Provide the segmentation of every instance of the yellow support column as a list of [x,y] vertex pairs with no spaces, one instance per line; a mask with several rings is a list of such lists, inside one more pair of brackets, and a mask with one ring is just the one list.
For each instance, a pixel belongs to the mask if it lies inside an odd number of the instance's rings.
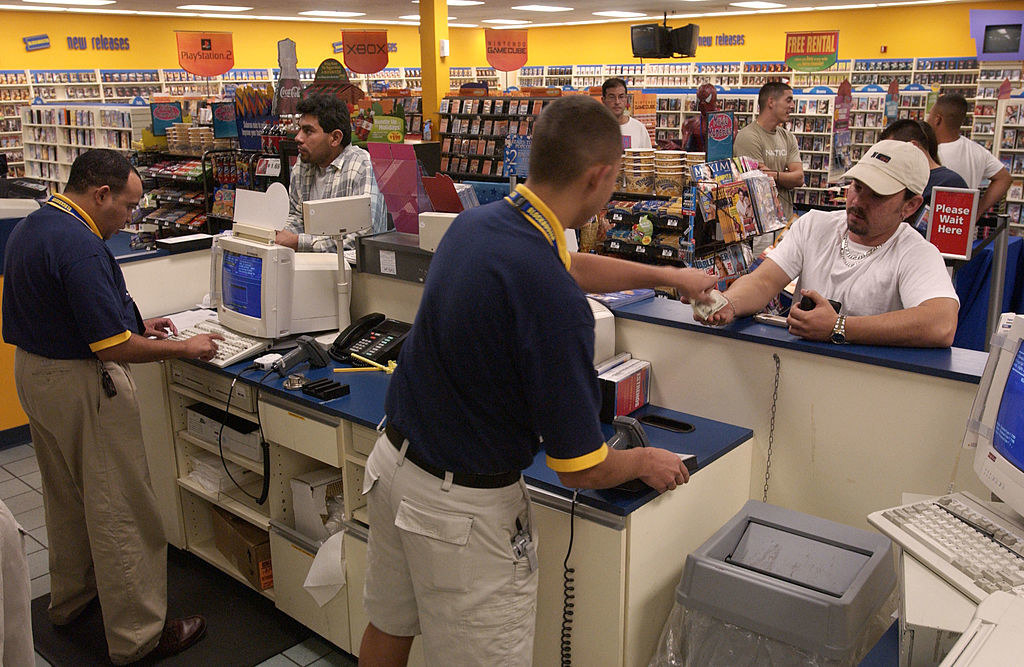
[[420,0],[420,35],[422,90],[422,107],[424,123],[430,119],[433,129],[432,140],[439,140],[439,110],[440,102],[450,89],[450,72],[446,61],[447,55],[442,56],[441,45],[443,40],[447,52],[449,38],[447,0]]

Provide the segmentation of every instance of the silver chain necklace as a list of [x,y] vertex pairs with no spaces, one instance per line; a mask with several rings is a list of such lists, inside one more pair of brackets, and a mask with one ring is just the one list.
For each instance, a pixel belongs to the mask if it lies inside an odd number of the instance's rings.
[[858,262],[868,257],[878,250],[881,246],[876,246],[872,247],[866,251],[858,253],[851,250],[849,246],[849,230],[845,230],[842,236],[840,247],[840,253],[844,263],[849,267],[853,267]]

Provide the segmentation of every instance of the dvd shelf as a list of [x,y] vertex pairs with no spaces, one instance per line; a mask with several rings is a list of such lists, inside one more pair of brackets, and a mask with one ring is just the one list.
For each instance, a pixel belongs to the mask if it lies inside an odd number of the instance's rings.
[[25,176],[48,181],[51,192],[66,181],[71,164],[83,152],[91,148],[109,148],[128,153],[134,140],[140,140],[142,129],[150,123],[149,107],[118,105],[48,104],[23,106],[20,111],[25,159]]
[[441,171],[455,178],[500,178],[506,136],[513,134],[529,134],[535,118],[552,98],[518,97],[465,97],[451,96],[443,99],[440,106]]
[[853,95],[850,113],[851,147],[851,159],[855,161],[860,159],[866,149],[878,141],[880,134],[886,123],[885,114],[885,93],[857,93]]
[[1021,213],[1024,206],[1024,98],[1017,97],[999,100],[996,114],[997,120],[995,133],[998,138],[993,152],[1011,174],[1011,184],[1006,196],[1006,210],[1010,225],[1017,229],[1024,228],[1024,218]]

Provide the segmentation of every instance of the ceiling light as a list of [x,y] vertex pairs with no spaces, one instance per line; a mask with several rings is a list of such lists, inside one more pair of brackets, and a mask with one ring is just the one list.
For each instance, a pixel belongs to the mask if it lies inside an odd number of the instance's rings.
[[199,15],[195,13],[179,12],[153,11],[140,10],[136,13],[139,15],[152,16],[182,17],[194,17]]
[[[411,14],[397,17],[401,20],[416,21],[420,20],[420,15],[412,15]],[[458,19],[457,17],[448,16],[447,19],[450,22]]]
[[8,5],[4,4],[0,6],[0,10],[30,11],[51,12],[62,12],[70,10],[66,7],[37,6],[27,5]]
[[573,8],[568,7],[541,5],[523,5],[519,6],[512,6],[511,9],[524,11],[545,12],[558,12],[573,11]]
[[498,24],[509,25],[517,25],[528,24],[532,22],[530,21],[524,20],[506,19],[489,19],[481,21],[484,23]]
[[365,13],[359,12],[338,11],[330,10],[309,10],[298,12],[299,15],[315,17],[336,18],[350,18],[354,17],[365,16]]
[[813,7],[814,10],[819,11],[836,10],[859,9],[874,8],[878,6],[877,4],[858,4],[856,5],[844,5],[822,6]]
[[198,11],[205,12],[233,12],[248,11],[253,9],[253,7],[241,6],[217,5],[193,4],[187,5],[177,6],[177,9]]
[[746,1],[728,3],[732,6],[741,7],[751,9],[772,9],[785,7],[785,4],[760,0],[744,0]]
[[[470,6],[486,4],[481,0],[448,0],[447,3],[448,6]],[[413,4],[419,4],[419,0],[412,0]]]
[[24,2],[51,4],[72,5],[81,6],[100,6],[112,4],[115,4],[115,0],[21,0]]
[[447,27],[473,28],[477,28],[479,24],[468,24],[452,23],[449,23]]
[[647,16],[643,13],[622,11],[602,11],[598,12],[593,12],[594,15],[612,18],[639,18]]

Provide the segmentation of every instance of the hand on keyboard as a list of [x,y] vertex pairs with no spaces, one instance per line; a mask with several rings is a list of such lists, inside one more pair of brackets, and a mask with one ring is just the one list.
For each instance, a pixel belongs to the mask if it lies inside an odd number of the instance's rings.
[[218,345],[215,341],[223,341],[224,337],[218,334],[212,333],[194,335],[185,341],[185,358],[195,358],[204,361],[209,361],[216,356],[218,349]]

